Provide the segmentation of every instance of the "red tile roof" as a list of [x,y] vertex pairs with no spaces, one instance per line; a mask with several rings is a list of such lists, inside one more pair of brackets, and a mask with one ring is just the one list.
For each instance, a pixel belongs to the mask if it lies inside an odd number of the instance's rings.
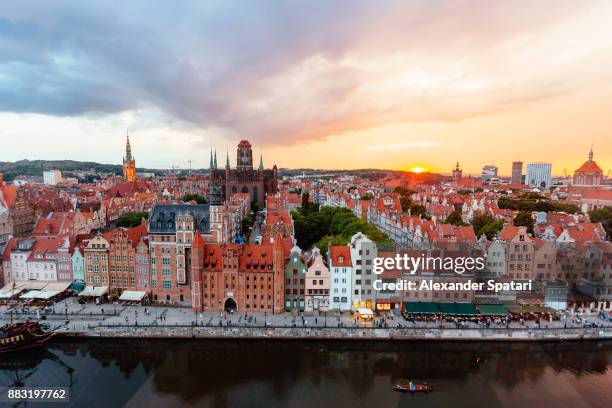
[[0,190],[1,190],[5,201],[8,207],[12,207],[14,205],[15,199],[17,192],[17,187],[13,184],[5,184],[1,186],[0,185]]
[[586,161],[581,167],[574,171],[577,173],[580,172],[602,172],[602,170],[597,164],[595,161]]
[[337,267],[351,267],[352,265],[351,260],[351,256],[349,246],[330,246],[330,251],[329,255],[330,259],[330,266]]

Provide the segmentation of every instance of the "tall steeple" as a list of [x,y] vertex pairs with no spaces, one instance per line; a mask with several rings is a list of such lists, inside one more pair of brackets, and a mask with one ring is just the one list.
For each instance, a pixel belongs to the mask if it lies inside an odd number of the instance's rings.
[[264,170],[263,159],[262,153],[260,153],[260,159],[259,166],[259,170]]
[[217,153],[215,148],[214,157],[214,168],[217,169]]
[[123,175],[126,181],[132,183],[136,182],[136,170],[135,159],[132,155],[131,146],[129,138],[129,133],[128,135],[126,131],[126,149],[125,156],[123,160]]
[[125,159],[127,160],[131,160],[132,158],[131,147],[130,143],[129,136],[128,132],[126,130],[126,152]]
[[213,152],[211,147],[210,158],[209,170],[212,170],[214,168],[213,165]]
[[228,147],[227,149],[226,147],[226,163],[225,168],[226,170],[230,170],[229,152],[229,151]]
[[456,167],[453,169],[452,174],[453,180],[456,181],[460,180],[462,177],[462,171],[459,165],[459,163],[457,160]]
[[588,158],[588,161],[591,162],[593,161],[593,155],[594,157],[593,148],[591,144],[591,147]]

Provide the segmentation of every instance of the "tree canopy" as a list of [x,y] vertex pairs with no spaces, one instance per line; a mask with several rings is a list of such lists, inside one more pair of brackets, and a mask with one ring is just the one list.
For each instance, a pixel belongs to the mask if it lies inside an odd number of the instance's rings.
[[523,226],[527,227],[527,232],[533,235],[534,233],[534,221],[531,212],[525,211],[520,211],[516,216],[513,221],[514,226]]
[[461,214],[459,211],[455,210],[456,211],[453,211],[448,215],[444,221],[445,224],[450,224],[456,226],[461,226],[465,225]]
[[141,218],[148,219],[149,213],[147,212],[129,212],[131,213],[126,213],[120,216],[115,223],[116,228],[117,227],[130,228],[135,227],[141,224]]
[[496,236],[498,232],[502,230],[504,224],[502,220],[499,220],[488,214],[479,214],[474,216],[471,223],[474,229],[476,236],[479,237],[483,234],[485,235],[487,239],[492,240]]
[[198,194],[185,194],[182,199],[183,202],[187,202],[194,201],[198,204],[206,204],[208,203],[207,199],[203,196]]
[[593,210],[589,212],[589,217],[591,222],[598,222],[602,224],[608,236],[608,238],[612,238],[612,206],[607,206],[602,208]]
[[299,246],[307,250],[316,244],[322,251],[326,251],[328,243],[332,242],[332,245],[346,245],[354,234],[360,231],[374,241],[389,241],[389,238],[382,232],[372,225],[356,217],[350,209],[346,208],[331,207],[313,208],[308,205],[306,212],[303,207],[292,213],[294,220],[295,235]]
[[502,197],[498,199],[498,207],[501,209],[508,209],[522,211],[563,212],[573,214],[580,213],[580,210],[577,205],[551,201],[546,198],[541,196],[537,193],[532,192],[527,194],[532,194],[530,195],[523,195],[522,198],[514,199],[507,197]]

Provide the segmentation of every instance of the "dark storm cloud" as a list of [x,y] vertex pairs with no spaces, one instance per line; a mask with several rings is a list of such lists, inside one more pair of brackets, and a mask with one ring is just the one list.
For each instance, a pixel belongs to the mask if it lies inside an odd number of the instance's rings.
[[[469,47],[489,47],[504,35],[518,31],[525,25],[542,25],[542,16],[533,10],[528,22],[505,21],[502,29],[474,3],[452,2],[403,2],[351,1],[243,1],[111,2],[107,1],[41,2],[21,1],[3,5],[0,11],[0,111],[71,116],[112,113],[152,106],[169,116],[202,128],[213,126],[269,142],[292,143],[302,138],[327,136],[330,132],[351,130],[352,123],[368,126],[406,114],[406,100],[399,107],[388,104],[381,108],[358,101],[360,86],[369,81],[367,72],[357,64],[339,64],[353,57],[354,48],[376,61],[378,57],[405,52],[416,59],[427,53],[435,60],[435,50],[443,49],[447,56],[462,56]],[[421,104],[421,111],[438,102],[426,92],[419,92],[411,101]],[[478,25],[478,30],[466,30],[466,24]],[[505,15],[506,11],[496,6],[495,14]]]

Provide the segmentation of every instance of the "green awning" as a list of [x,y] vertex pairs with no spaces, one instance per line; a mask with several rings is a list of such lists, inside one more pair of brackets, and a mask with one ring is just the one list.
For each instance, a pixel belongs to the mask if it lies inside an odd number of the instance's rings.
[[404,302],[404,310],[408,313],[417,314],[422,313],[422,308],[421,310],[420,302]]
[[455,303],[449,302],[440,302],[438,304],[440,311],[442,314],[451,315],[457,315],[461,313],[459,313]]
[[508,312],[506,308],[502,305],[491,304],[489,305],[479,305],[478,308],[480,312],[482,315],[495,316],[503,316],[508,314]]
[[440,312],[438,308],[436,303],[432,302],[404,302],[404,307],[406,312],[412,314],[437,314]]
[[471,303],[463,302],[459,302],[461,303],[455,303],[456,308],[459,315],[466,316],[470,316],[477,315],[479,314],[478,310],[476,310],[475,306]]
[[80,282],[74,282],[70,285],[69,289],[74,292],[79,293],[85,288],[85,284]]
[[422,310],[422,313],[427,314],[439,314],[440,312],[439,308],[437,304],[438,303],[430,302],[420,302],[420,306]]

